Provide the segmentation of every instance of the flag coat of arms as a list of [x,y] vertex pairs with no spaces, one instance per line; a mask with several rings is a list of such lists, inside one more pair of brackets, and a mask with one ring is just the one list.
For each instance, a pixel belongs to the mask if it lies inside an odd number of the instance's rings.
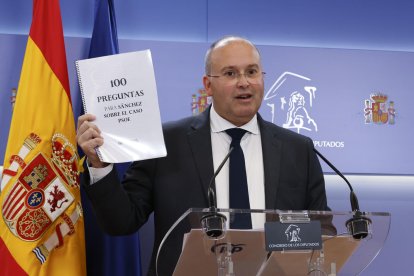
[[1,182],[0,204],[1,208],[0,229],[0,275],[86,275],[83,216],[80,200],[78,156],[76,146],[76,133],[69,86],[62,25],[58,0],[33,0],[33,17],[21,73],[16,101],[14,108],[6,151],[3,175]]

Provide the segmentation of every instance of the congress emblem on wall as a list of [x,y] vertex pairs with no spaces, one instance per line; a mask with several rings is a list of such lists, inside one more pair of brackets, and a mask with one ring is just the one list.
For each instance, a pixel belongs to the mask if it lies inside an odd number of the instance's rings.
[[197,94],[193,94],[192,97],[191,106],[192,114],[193,116],[201,113],[207,109],[211,102],[211,97],[209,97],[204,89],[199,89],[198,92],[198,96]]
[[365,124],[388,124],[392,125],[395,124],[395,105],[393,101],[389,101],[387,105],[388,96],[380,93],[374,93],[370,95],[370,100],[365,100],[365,106],[364,110]]
[[316,97],[316,87],[311,84],[311,78],[291,72],[283,72],[276,80],[271,87],[265,94],[264,101],[270,108],[272,122],[276,124],[276,113],[282,116],[278,120],[281,126],[285,128],[290,129],[299,133],[302,131],[317,132],[318,130],[318,126],[312,115],[312,110],[313,102]]

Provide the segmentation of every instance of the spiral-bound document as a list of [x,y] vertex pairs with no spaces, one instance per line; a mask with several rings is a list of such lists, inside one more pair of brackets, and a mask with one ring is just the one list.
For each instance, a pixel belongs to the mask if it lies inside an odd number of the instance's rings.
[[162,129],[155,78],[150,50],[145,50],[76,61],[76,66],[82,99],[85,112],[96,116],[95,123],[100,130],[104,140],[104,144],[96,149],[98,155],[103,162],[112,163],[118,163],[155,158],[167,156]]

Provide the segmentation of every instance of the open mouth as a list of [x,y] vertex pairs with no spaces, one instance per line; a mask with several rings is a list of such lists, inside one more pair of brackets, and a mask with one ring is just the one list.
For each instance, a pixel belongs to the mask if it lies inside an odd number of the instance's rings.
[[246,95],[240,95],[236,97],[236,99],[240,99],[244,100],[245,99],[249,99],[253,96],[249,94],[244,94]]

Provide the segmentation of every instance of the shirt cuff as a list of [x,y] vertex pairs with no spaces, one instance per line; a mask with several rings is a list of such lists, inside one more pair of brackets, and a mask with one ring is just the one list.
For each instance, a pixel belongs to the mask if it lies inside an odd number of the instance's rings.
[[94,168],[87,165],[89,171],[90,177],[90,185],[91,185],[97,182],[103,178],[111,172],[113,168],[113,164],[109,164],[109,165],[103,168]]

